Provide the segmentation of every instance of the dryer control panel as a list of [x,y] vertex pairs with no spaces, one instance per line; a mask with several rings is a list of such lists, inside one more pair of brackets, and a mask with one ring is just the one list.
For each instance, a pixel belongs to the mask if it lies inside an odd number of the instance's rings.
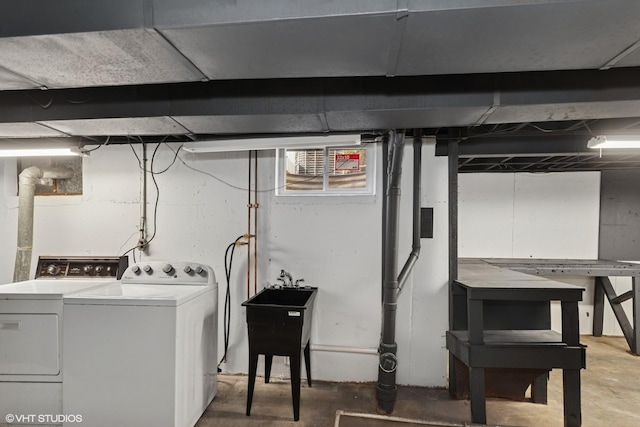
[[42,256],[39,257],[36,275],[36,279],[69,278],[109,278],[120,279],[128,264],[128,259],[126,256],[118,257],[64,257]]

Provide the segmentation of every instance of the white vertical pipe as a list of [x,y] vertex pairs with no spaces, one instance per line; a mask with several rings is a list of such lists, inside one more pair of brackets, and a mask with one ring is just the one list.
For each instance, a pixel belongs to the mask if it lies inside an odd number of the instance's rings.
[[19,194],[18,217],[17,248],[13,280],[14,282],[27,280],[29,277],[32,253],[33,241],[34,202],[36,181],[40,179],[67,179],[73,176],[73,170],[68,168],[41,168],[33,166],[23,170],[19,176]]

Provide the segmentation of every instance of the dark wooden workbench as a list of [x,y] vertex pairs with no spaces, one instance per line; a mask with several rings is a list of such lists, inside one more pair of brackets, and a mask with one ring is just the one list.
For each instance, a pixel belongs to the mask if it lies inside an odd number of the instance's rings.
[[[454,315],[454,326],[447,334],[447,348],[456,360],[468,367],[472,422],[486,424],[485,379],[485,369],[495,368],[518,369],[563,369],[564,409],[565,426],[575,427],[581,424],[580,370],[585,367],[585,348],[579,342],[578,302],[582,299],[584,288],[491,265],[483,260],[459,260],[459,276],[452,284]],[[560,301],[562,308],[562,334],[550,330],[550,301]],[[450,387],[456,387],[456,369],[450,366]]]
[[[632,353],[638,355],[640,351],[640,286],[635,278],[640,277],[640,264],[605,260],[581,260],[571,259],[561,260],[539,259],[513,259],[483,258],[482,261],[498,267],[506,268],[515,271],[540,276],[569,275],[591,277],[595,278],[593,336],[602,336],[604,305],[605,295],[611,306]],[[632,289],[618,296],[608,278],[613,276],[632,277]],[[630,322],[620,303],[631,299],[633,308],[632,319]],[[461,263],[478,261],[460,259]]]

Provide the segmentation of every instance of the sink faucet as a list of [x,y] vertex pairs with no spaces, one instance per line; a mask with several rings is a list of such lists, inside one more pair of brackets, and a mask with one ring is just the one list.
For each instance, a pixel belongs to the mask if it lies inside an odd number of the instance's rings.
[[286,271],[282,269],[278,278],[278,280],[283,282],[283,286],[286,287],[291,287],[293,284],[293,280],[291,274]]

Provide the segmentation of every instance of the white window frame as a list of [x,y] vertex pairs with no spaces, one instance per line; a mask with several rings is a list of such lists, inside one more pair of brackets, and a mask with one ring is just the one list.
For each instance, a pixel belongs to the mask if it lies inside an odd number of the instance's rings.
[[[324,169],[323,178],[323,190],[286,190],[285,182],[286,172],[286,153],[287,149],[276,149],[276,171],[275,176],[276,180],[275,187],[277,196],[350,196],[375,195],[375,188],[376,148],[375,144],[367,144],[359,147],[350,146],[340,147],[319,147],[315,149],[324,149],[324,158],[323,165]],[[328,188],[328,180],[329,154],[330,150],[340,150],[342,149],[347,150],[362,149],[366,150],[366,186],[363,188]],[[289,151],[299,151],[294,148]]]

